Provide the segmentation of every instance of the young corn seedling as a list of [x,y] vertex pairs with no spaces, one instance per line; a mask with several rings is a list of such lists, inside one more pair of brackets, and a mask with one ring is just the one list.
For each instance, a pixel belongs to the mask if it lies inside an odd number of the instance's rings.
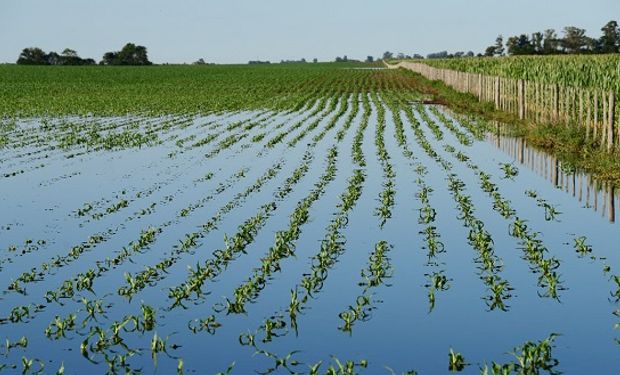
[[456,352],[454,352],[452,348],[450,348],[449,355],[449,363],[448,370],[451,372],[458,372],[463,371],[466,366],[468,365],[465,361],[465,360],[464,356],[460,353]]

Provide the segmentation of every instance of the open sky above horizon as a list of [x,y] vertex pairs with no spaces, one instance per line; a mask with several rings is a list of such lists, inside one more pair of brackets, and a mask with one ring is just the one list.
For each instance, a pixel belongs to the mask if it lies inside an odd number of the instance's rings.
[[317,0],[305,2],[290,0],[231,0],[227,1],[189,0],[175,2],[168,0],[112,0],[100,1],[68,0],[0,0],[0,62],[15,62],[22,48],[34,46],[59,52],[66,48],[76,49],[80,56],[100,60],[104,52],[118,50],[128,41],[148,47],[149,59],[156,63],[189,63],[200,58],[217,63],[244,63],[250,60],[317,59],[330,62],[337,56],[362,59],[368,55],[379,56],[385,51],[426,54],[444,50],[482,52],[500,34],[507,36],[553,28],[559,31],[569,25],[586,29],[589,36],[599,37],[601,27],[612,18],[620,21],[620,0],[524,0],[507,2],[498,0],[438,0],[432,1],[398,0],[373,1],[363,0]]

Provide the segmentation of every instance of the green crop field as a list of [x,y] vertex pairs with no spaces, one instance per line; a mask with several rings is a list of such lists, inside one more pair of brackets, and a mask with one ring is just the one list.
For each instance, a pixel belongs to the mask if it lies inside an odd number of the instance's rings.
[[575,87],[600,89],[620,93],[620,54],[610,55],[522,56],[495,58],[438,59],[434,60],[425,60],[424,63],[434,67],[519,79],[549,84],[558,84]]
[[307,64],[206,66],[78,67],[0,66],[0,340],[0,373],[45,374],[137,374],[438,374],[451,372],[498,374],[616,373],[620,344],[620,233],[617,227],[618,194],[614,187],[503,131],[504,126],[433,103],[422,79],[411,72],[355,63]]
[[32,116],[82,115],[87,114],[105,115],[132,114],[206,113],[214,111],[265,108],[281,109],[294,107],[319,92],[329,90],[336,92],[368,91],[382,83],[367,79],[369,73],[351,68],[367,66],[362,64],[324,64],[248,65],[119,67],[77,66],[49,67],[37,66],[0,65],[0,113],[7,115]]

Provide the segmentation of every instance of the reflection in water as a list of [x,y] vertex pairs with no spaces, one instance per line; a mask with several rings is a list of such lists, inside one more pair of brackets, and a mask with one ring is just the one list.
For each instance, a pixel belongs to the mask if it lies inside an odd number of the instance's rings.
[[496,132],[486,134],[486,140],[494,145],[500,150],[517,160],[521,165],[525,166],[549,181],[556,187],[575,197],[587,207],[592,208],[603,216],[608,218],[611,223],[616,221],[615,211],[619,208],[616,189],[612,184],[598,181],[589,174],[576,170],[572,167],[564,166],[558,158],[552,155],[528,145],[525,139],[509,136],[505,124],[495,123]]

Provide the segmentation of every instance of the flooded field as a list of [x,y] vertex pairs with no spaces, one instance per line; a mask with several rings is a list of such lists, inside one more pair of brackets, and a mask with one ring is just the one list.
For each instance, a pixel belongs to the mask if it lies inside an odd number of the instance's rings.
[[412,104],[414,97],[379,91],[375,93],[322,97],[297,110],[216,112],[203,116],[34,118],[3,123],[6,142],[0,157],[0,338],[6,339],[0,370],[21,373],[168,373],[435,374],[451,372],[486,373],[616,373],[620,344],[620,256],[617,250],[620,234],[616,222],[618,190],[567,167],[519,139],[499,135],[496,127],[479,120],[457,115],[440,106]]

